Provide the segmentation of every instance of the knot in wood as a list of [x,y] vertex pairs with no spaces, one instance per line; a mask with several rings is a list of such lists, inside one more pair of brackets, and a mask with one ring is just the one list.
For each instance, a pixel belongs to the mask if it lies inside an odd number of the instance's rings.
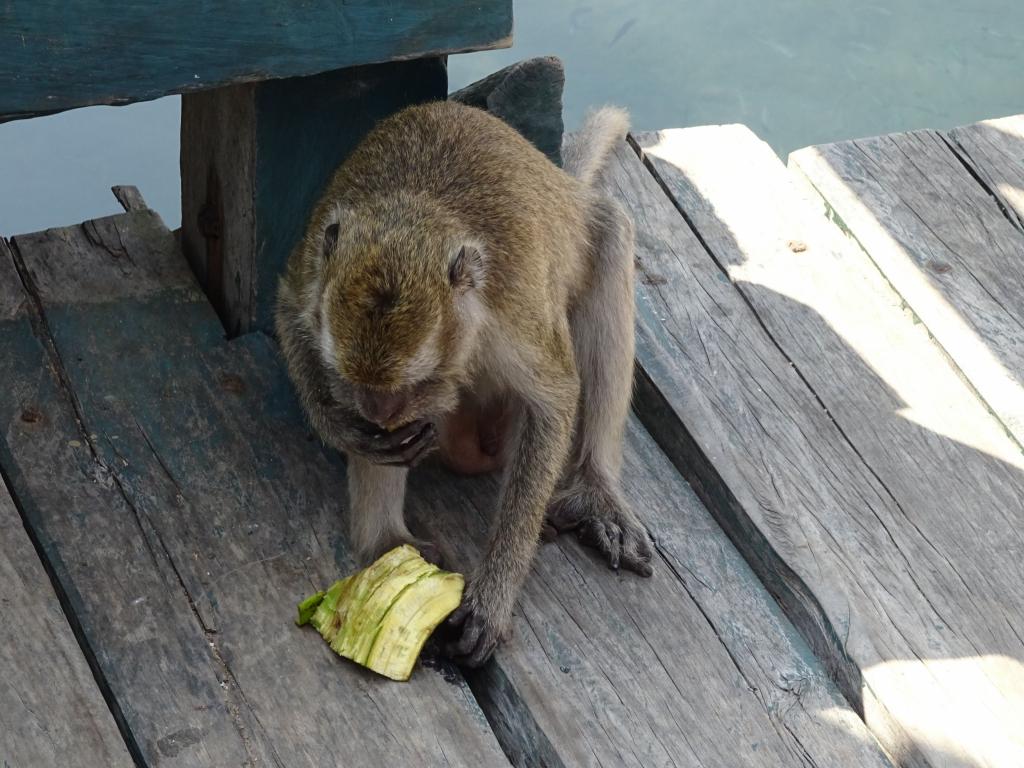
[[221,214],[217,206],[208,203],[201,206],[197,216],[197,225],[200,232],[205,239],[219,239],[222,235],[223,224]]
[[29,406],[23,410],[20,416],[21,421],[32,424],[40,422],[42,420],[43,416],[42,412],[35,406]]

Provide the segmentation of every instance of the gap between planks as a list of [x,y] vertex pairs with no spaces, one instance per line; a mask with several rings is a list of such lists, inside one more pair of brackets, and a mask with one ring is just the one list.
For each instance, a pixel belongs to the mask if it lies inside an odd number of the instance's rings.
[[132,766],[138,753],[129,733],[123,731],[123,717],[103,680],[94,656],[74,618],[66,609],[67,600],[27,526],[0,470],[0,592],[0,605],[4,606],[4,620],[0,630],[0,756],[0,764],[12,766],[85,762],[90,765]]

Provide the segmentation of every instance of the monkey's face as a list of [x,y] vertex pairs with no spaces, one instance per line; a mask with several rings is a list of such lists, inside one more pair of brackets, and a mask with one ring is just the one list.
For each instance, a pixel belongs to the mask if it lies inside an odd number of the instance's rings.
[[433,419],[456,408],[459,388],[465,383],[467,364],[481,316],[478,289],[482,274],[480,250],[448,238],[422,237],[390,230],[375,237],[341,235],[328,263],[321,313],[321,346],[325,359],[354,389],[356,405],[365,419],[391,430],[417,419]]

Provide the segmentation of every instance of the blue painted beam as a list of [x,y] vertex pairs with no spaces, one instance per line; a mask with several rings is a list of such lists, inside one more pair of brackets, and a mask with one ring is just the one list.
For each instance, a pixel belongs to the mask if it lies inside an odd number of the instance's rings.
[[502,47],[511,44],[512,0],[257,0],[157,0],[118,2],[111,0],[71,3],[61,0],[8,0],[0,6],[0,122],[94,104],[123,104],[243,82],[308,75],[358,65]]

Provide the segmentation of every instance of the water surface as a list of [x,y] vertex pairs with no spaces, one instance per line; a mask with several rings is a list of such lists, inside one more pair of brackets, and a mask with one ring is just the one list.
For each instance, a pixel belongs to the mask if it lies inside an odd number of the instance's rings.
[[[535,55],[557,54],[567,63],[566,124],[575,127],[588,106],[609,102],[629,107],[635,127],[648,129],[726,122],[744,122],[782,154],[809,144],[926,127],[941,128],[1024,111],[1024,3],[1019,0],[972,0],[962,3],[921,0],[864,1],[857,0],[516,0],[515,46],[508,50],[450,57],[451,86],[455,89],[508,63]],[[73,223],[119,210],[108,189],[113,184],[133,183],[172,228],[180,221],[177,154],[179,99],[171,98],[122,108],[99,107],[0,125],[0,233],[11,234]]]

